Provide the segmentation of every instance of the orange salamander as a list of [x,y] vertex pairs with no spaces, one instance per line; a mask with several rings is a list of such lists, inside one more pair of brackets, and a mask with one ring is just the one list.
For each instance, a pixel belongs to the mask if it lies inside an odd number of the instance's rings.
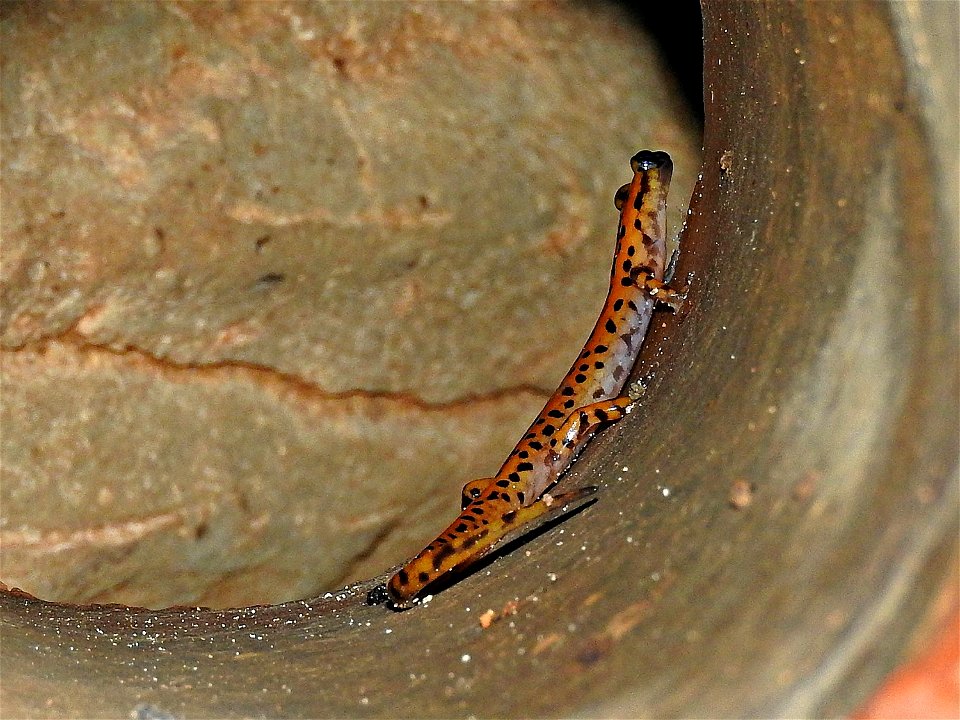
[[418,602],[418,595],[439,577],[477,561],[505,539],[582,504],[598,490],[588,486],[552,497],[545,491],[556,482],[600,426],[616,421],[629,412],[633,401],[621,393],[636,359],[657,302],[676,308],[683,296],[664,284],[666,257],[665,217],[666,198],[672,173],[672,161],[667,153],[644,150],[632,157],[633,180],[616,191],[615,203],[620,215],[610,287],[602,312],[581,353],[561,383],[494,477],[471,481],[463,487],[462,513],[434,540],[396,572],[385,585],[370,592],[369,603],[387,601],[395,609],[406,609]]

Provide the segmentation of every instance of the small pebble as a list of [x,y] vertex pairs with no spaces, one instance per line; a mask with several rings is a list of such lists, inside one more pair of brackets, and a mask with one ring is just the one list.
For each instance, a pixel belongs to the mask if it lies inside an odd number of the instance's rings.
[[747,480],[739,479],[732,483],[729,496],[729,503],[735,509],[739,510],[747,507],[752,503],[754,488]]

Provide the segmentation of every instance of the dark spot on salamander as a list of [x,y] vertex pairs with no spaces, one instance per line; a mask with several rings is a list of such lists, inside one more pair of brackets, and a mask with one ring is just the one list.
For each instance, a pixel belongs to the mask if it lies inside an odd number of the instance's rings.
[[633,278],[629,277],[621,277],[620,284],[625,287],[631,286],[635,282]]
[[599,370],[599,369],[603,369],[605,366],[604,362],[600,361],[596,361],[598,362],[595,362],[594,367]]
[[517,470],[521,472],[528,471],[533,471],[533,465],[528,462],[522,462],[517,465]]
[[605,345],[597,345],[594,349],[595,352],[599,354],[599,353],[603,353],[607,351],[608,347]]
[[420,583],[425,583],[429,580],[430,576],[427,572],[422,571],[418,575],[418,579]]
[[508,523],[513,521],[516,516],[516,511],[511,510],[503,514],[501,518],[504,522]]
[[401,585],[407,585],[409,581],[409,576],[405,569],[400,569],[397,574],[397,577]]
[[529,452],[525,450],[522,450],[518,452],[518,457],[522,459],[525,459],[529,457]]
[[638,308],[636,304],[633,300],[629,300],[628,303],[628,308],[633,312],[638,312]]
[[538,441],[533,441],[535,442],[530,442],[529,445],[533,449],[538,451],[543,449],[543,444]]
[[610,416],[602,409],[598,409],[595,411],[595,415],[600,422],[606,422]]
[[615,302],[613,306],[613,310],[616,311],[620,311],[623,306],[624,302],[623,298],[618,298]]
[[588,349],[585,349],[581,354],[580,358],[585,358],[589,356],[592,352]]
[[604,397],[604,391],[602,387],[599,388],[593,392],[592,396],[594,399],[598,399],[598,400]]
[[468,524],[461,522],[455,527],[455,531],[459,533],[465,532],[468,528]]
[[579,366],[579,370],[583,372],[587,371],[590,367],[588,363],[584,363]]
[[606,331],[612,333],[616,332],[616,325],[612,319],[608,319],[605,324]]
[[561,392],[562,395],[567,396],[571,396],[575,394],[575,391],[573,387],[564,387]]
[[510,486],[510,481],[506,479],[501,479],[496,482],[496,487],[506,488]]
[[575,401],[571,398],[564,402],[564,403],[563,407],[568,409],[573,407],[575,405]]
[[635,246],[631,245],[627,247],[627,253],[628,257],[633,257],[636,251]]
[[626,272],[630,272],[630,271],[633,266],[633,262],[629,259],[625,259],[622,264],[623,271]]
[[642,222],[640,218],[639,217],[635,219],[634,224],[635,229],[639,231],[642,231]]
[[511,472],[508,476],[509,480],[513,482],[519,482],[521,479],[520,475],[516,472]]
[[645,247],[652,247],[655,243],[654,239],[649,235],[647,233],[643,233],[642,238],[642,242]]
[[549,417],[557,418],[559,419],[565,417],[564,413],[556,409],[552,409],[547,413]]
[[550,447],[555,447],[557,443],[557,439],[556,438],[552,438],[549,443]]
[[584,383],[587,379],[586,375],[580,373],[575,376],[574,380],[578,383]]
[[433,567],[435,571],[439,570],[445,558],[454,553],[454,549],[452,545],[446,544],[437,550],[433,557]]
[[649,191],[649,176],[645,172],[641,177],[641,182],[637,194],[634,199],[634,208],[638,210],[642,208],[643,199]]
[[551,436],[557,429],[552,425],[547,425],[542,428],[542,433],[547,436]]

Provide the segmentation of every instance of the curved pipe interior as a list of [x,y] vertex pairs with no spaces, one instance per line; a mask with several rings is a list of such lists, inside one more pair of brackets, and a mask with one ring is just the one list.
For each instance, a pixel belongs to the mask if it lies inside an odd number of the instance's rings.
[[[647,341],[641,372],[652,374],[641,414],[629,417],[599,438],[572,470],[571,485],[603,479],[603,500],[436,596],[428,606],[400,614],[363,604],[377,577],[336,594],[275,606],[216,611],[60,605],[11,592],[0,593],[4,633],[4,701],[44,716],[62,708],[90,716],[147,708],[181,717],[205,715],[538,715],[580,712],[599,715],[794,715],[842,713],[859,700],[893,663],[954,561],[957,379],[954,277],[946,262],[956,250],[937,228],[938,196],[921,115],[912,102],[887,6],[876,4],[708,4],[705,8],[705,144],[702,177],[693,196],[678,277],[692,272],[691,296],[683,313],[663,317]],[[533,574],[556,578],[485,630],[477,619],[490,602],[508,597]],[[731,486],[739,480],[753,493],[749,508],[730,507]]]

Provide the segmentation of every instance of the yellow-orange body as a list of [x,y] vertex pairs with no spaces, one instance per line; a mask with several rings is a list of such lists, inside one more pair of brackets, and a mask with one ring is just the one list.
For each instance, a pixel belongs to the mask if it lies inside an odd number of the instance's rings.
[[616,201],[620,216],[610,287],[602,312],[580,355],[555,392],[494,477],[465,484],[463,512],[439,536],[391,577],[386,586],[387,598],[395,608],[408,608],[423,589],[447,572],[474,563],[500,541],[528,523],[556,513],[593,493],[596,488],[585,488],[551,498],[544,492],[554,484],[600,425],[621,418],[632,402],[620,394],[633,366],[657,302],[674,302],[678,296],[662,284],[666,258],[665,231],[665,206],[673,165],[665,152],[640,151],[630,162],[635,176],[617,192]]

